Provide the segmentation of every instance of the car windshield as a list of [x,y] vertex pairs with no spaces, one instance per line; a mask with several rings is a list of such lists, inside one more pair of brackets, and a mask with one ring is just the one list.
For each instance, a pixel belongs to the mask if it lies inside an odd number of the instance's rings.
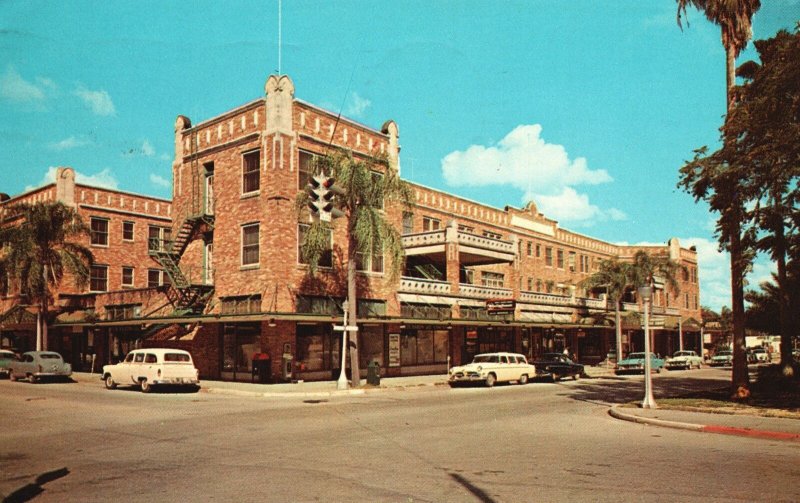
[[732,355],[732,352],[730,351],[721,351],[715,356],[728,356]]
[[678,351],[674,353],[673,357],[690,356],[692,356],[692,352],[688,351]]
[[632,353],[628,355],[628,359],[644,359],[645,357],[645,353]]
[[191,362],[191,358],[188,354],[178,353],[165,353],[164,358],[164,362],[173,362],[186,363]]
[[61,358],[58,354],[48,353],[43,353],[38,356],[42,359],[59,359]]

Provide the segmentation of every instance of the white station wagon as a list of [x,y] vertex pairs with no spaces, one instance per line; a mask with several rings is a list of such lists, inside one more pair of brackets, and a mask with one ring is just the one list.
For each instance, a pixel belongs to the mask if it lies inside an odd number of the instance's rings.
[[528,363],[523,354],[499,352],[495,353],[477,354],[472,362],[466,365],[450,368],[448,381],[451,386],[467,382],[483,382],[487,387],[491,387],[497,382],[510,382],[515,381],[521,384],[526,384],[530,378],[536,376],[535,366]]
[[114,365],[104,365],[102,375],[106,388],[113,389],[120,385],[130,385],[139,386],[144,393],[150,392],[154,386],[171,385],[183,385],[198,388],[200,383],[198,370],[194,365],[190,353],[184,350],[151,348],[131,351],[122,362]]

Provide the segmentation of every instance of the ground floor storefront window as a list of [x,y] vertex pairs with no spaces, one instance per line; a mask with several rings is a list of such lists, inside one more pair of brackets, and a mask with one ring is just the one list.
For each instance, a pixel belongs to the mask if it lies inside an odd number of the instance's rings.
[[296,338],[297,358],[296,366],[299,370],[312,372],[321,371],[330,371],[340,367],[341,332],[332,332],[330,324],[314,324],[312,325],[298,325]]
[[380,325],[366,325],[359,327],[358,335],[359,347],[359,362],[360,368],[365,369],[370,362],[375,361],[382,367],[384,366],[384,349],[386,345],[384,334],[384,326]]
[[424,365],[446,363],[449,352],[449,331],[445,329],[415,329],[406,329],[401,333],[400,342],[401,366]]
[[225,324],[223,328],[222,341],[222,370],[221,375],[222,379],[239,380],[252,380],[252,366],[253,356],[260,351],[260,325],[256,323],[242,323],[240,324]]

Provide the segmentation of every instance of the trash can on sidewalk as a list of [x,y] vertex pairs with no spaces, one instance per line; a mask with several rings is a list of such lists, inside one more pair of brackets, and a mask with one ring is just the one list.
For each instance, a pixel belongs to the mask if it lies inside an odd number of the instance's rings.
[[271,359],[268,353],[256,353],[253,355],[252,366],[252,382],[265,383],[269,383],[271,380]]
[[374,360],[368,364],[367,369],[367,384],[371,385],[380,386],[380,367],[378,363]]

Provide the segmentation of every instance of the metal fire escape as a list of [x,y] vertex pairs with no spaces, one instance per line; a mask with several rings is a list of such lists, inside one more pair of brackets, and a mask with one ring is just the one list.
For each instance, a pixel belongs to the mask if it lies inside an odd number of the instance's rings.
[[165,271],[172,283],[166,294],[175,308],[175,314],[201,313],[214,292],[214,284],[207,284],[204,277],[199,282],[187,277],[180,267],[180,261],[190,242],[203,234],[213,231],[214,225],[213,200],[207,201],[202,197],[204,193],[201,189],[202,178],[197,156],[197,130],[192,130],[190,138],[190,152],[192,180],[191,189],[191,198],[186,217],[173,240],[162,240],[158,243],[151,244],[151,255]]

